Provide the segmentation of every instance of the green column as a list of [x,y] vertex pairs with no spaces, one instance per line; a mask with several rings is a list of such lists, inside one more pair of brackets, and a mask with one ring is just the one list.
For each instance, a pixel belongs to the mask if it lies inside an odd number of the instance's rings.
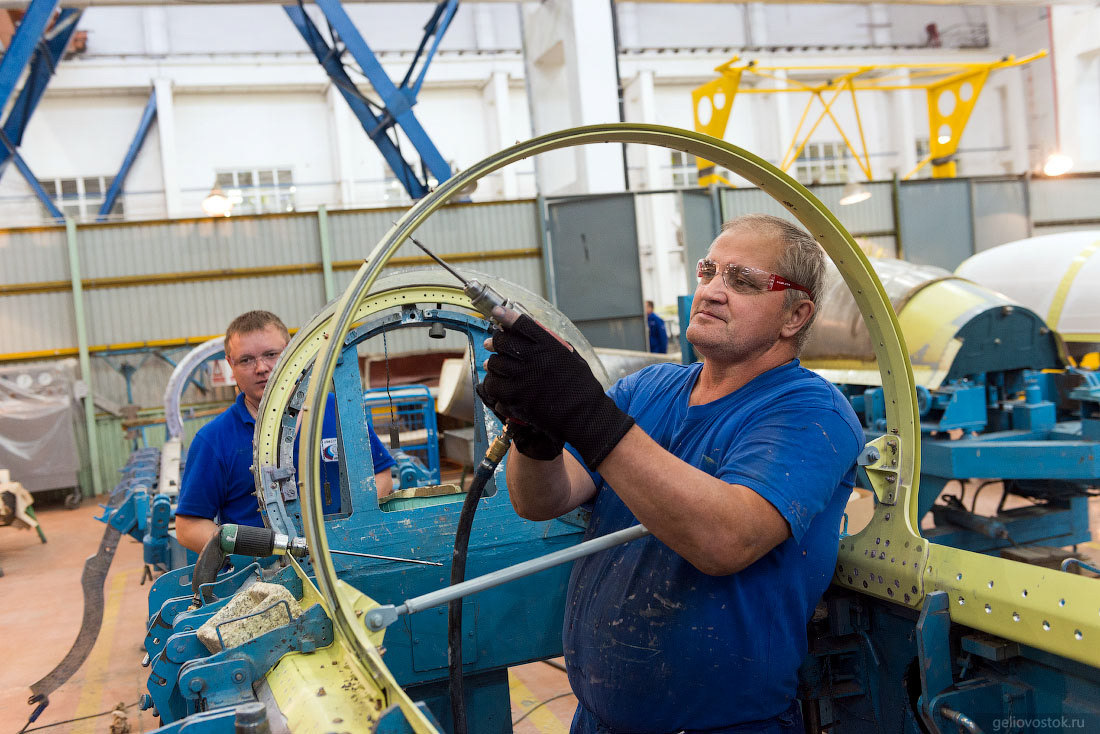
[[324,284],[325,299],[326,303],[332,300],[335,296],[335,288],[332,263],[330,235],[326,207],[322,204],[318,209],[317,214]]
[[66,232],[75,321],[77,334],[81,375],[86,387],[86,393],[83,399],[94,495],[102,495],[99,449],[95,418],[94,393],[84,308],[76,225],[74,219],[66,218]]

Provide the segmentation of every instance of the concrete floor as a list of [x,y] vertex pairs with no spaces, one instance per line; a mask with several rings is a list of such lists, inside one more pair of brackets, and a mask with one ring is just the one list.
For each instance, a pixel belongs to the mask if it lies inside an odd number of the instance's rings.
[[[79,509],[69,511],[58,505],[35,508],[49,543],[41,544],[35,532],[0,527],[0,600],[0,734],[17,734],[32,709],[26,703],[30,684],[47,674],[69,649],[78,631],[83,610],[80,577],[84,559],[96,552],[104,526],[92,519],[99,512],[94,502],[88,501]],[[106,583],[103,627],[91,655],[74,677],[51,696],[51,704],[33,727],[108,711],[120,704],[134,704],[145,690],[146,669],[142,666],[147,587],[139,585],[143,568],[141,544],[126,537],[119,547]],[[558,734],[566,732],[576,703],[563,672],[542,662],[514,668],[510,675],[512,714],[516,734]],[[84,734],[109,733],[112,716],[102,716],[46,730]],[[158,719],[132,705],[126,713],[133,732],[151,731],[158,726]],[[984,514],[994,509],[1000,491],[992,487],[980,498],[978,511]],[[1095,537],[1100,537],[1100,498],[1090,501],[1090,523]],[[1077,550],[1095,563],[1100,562],[1100,543],[1093,541],[1079,546]]]
[[[0,631],[0,734],[17,734],[33,709],[26,703],[30,685],[51,671],[72,645],[80,626],[83,606],[80,578],[84,560],[97,551],[105,526],[92,519],[100,513],[95,503],[87,500],[81,508],[69,511],[59,505],[35,507],[48,542],[42,545],[34,531],[0,527]],[[105,605],[102,629],[89,658],[71,680],[50,696],[50,705],[30,728],[108,711],[120,704],[134,704],[146,689],[147,669],[141,667],[148,586],[139,585],[143,568],[141,544],[130,538],[123,538],[105,583]],[[514,668],[510,675],[512,714],[516,734],[563,734],[567,732],[576,703],[563,672],[543,662]],[[59,734],[108,734],[113,717],[109,715],[46,729]],[[157,729],[160,720],[132,705],[126,712],[133,733]]]

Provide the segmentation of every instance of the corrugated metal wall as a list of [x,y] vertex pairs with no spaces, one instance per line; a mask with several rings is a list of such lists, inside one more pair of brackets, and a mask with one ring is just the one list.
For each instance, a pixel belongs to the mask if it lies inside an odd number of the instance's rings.
[[1100,229],[1100,176],[1076,176],[1056,179],[1033,179],[1029,182],[1030,214],[1036,235],[1079,229]]
[[[292,328],[305,324],[325,303],[319,216],[314,213],[82,226],[77,230],[89,345],[136,345],[152,341],[203,337],[221,333],[230,318],[249,309],[273,310]],[[38,293],[0,295],[0,356],[52,350],[74,350],[77,342],[65,230],[61,227],[0,232],[0,285],[36,284]],[[528,200],[507,203],[455,205],[438,212],[416,234],[440,255],[477,252],[484,258],[460,266],[512,281],[542,295],[544,277],[536,202]],[[351,281],[356,263],[366,257],[404,209],[331,212],[327,218],[337,294]],[[118,403],[127,402],[126,381],[117,370],[124,365],[141,366],[131,381],[135,404],[158,406],[171,366],[161,360],[132,355],[93,359],[93,379],[97,392]],[[388,350],[454,348],[456,340],[428,340],[416,332],[389,338]],[[423,258],[422,252],[407,243],[397,255]],[[493,251],[527,250],[524,256],[493,257]],[[101,279],[121,279],[132,281],[104,287]],[[184,400],[203,398],[185,394]]]
[[[843,190],[843,185],[820,185],[807,187],[831,211],[835,214],[848,231],[867,248],[870,254],[885,257],[895,256],[897,251],[896,230],[893,202],[893,184],[886,182],[872,182],[864,185],[872,195],[868,200],[843,207],[839,203]],[[755,213],[766,213],[781,217],[793,222],[797,221],[789,211],[764,191],[754,188],[722,190],[721,195],[722,221],[728,220],[744,214]]]

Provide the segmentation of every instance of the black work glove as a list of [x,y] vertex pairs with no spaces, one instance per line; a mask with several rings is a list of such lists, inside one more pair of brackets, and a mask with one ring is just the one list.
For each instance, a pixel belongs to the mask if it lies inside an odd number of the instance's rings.
[[[521,315],[514,325],[493,334],[494,353],[487,361],[487,374],[478,391],[483,401],[497,413],[525,424],[520,430],[533,429],[560,445],[564,441],[575,447],[589,468],[595,470],[634,424],[634,420],[618,408],[606,394],[585,360],[526,315]],[[540,436],[537,447],[528,446],[536,451],[547,445]],[[517,449],[526,453],[517,440]]]
[[[543,461],[549,461],[558,457],[564,450],[563,442],[532,426],[518,423],[513,419],[509,424],[513,446],[521,453],[530,458]],[[509,421],[509,416],[497,411],[491,399],[482,392],[482,384],[478,383],[475,390],[486,406],[490,408],[501,422],[505,423]],[[498,328],[494,333],[500,333]]]
[[[564,450],[563,442],[532,426],[518,423],[513,420],[509,424],[513,446],[521,453],[530,458],[542,461],[549,461],[557,458]],[[482,384],[478,384],[476,390],[483,402],[492,409],[502,423],[509,421],[509,417],[493,409],[487,397],[482,391]]]

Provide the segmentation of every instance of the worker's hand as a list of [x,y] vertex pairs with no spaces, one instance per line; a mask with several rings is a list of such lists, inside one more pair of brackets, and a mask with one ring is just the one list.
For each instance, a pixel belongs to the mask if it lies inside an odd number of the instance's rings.
[[[518,423],[513,419],[509,424],[512,441],[512,445],[521,453],[530,458],[542,461],[550,461],[556,459],[563,452],[564,444],[545,432],[532,426]],[[510,417],[497,411],[482,392],[482,387],[480,383],[476,389],[483,402],[494,412],[502,423],[508,422]]]
[[483,401],[500,415],[516,420],[544,434],[555,442],[566,442],[575,447],[590,469],[596,469],[635,422],[606,395],[584,358],[526,315],[522,315],[513,325],[495,333],[485,346],[495,353],[485,362],[488,374],[477,390]]

